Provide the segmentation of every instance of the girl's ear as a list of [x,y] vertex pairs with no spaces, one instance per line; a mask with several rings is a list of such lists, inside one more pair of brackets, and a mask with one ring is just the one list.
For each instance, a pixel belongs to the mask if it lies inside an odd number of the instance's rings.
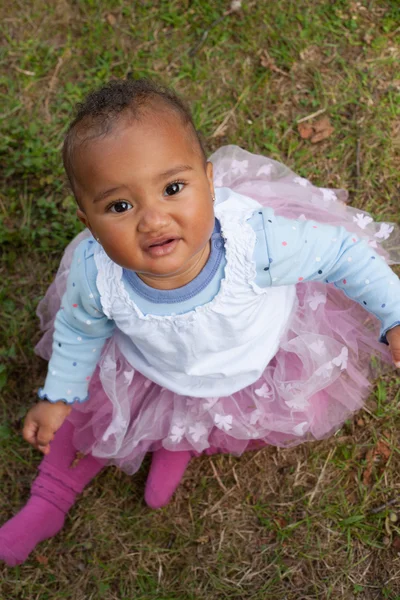
[[214,198],[215,194],[214,188],[213,173],[213,165],[209,160],[206,164],[206,173],[209,184],[212,197]]
[[79,208],[78,208],[76,213],[78,218],[92,233],[93,234],[89,221],[85,213]]

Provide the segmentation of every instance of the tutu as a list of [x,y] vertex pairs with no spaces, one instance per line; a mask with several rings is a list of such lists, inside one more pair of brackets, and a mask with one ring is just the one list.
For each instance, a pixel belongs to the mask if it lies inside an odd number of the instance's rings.
[[[116,464],[131,475],[139,468],[145,454],[163,447],[172,451],[186,450],[201,453],[212,447],[237,455],[260,445],[291,446],[307,440],[321,439],[331,434],[355,411],[361,408],[371,388],[368,379],[370,358],[375,355],[390,363],[391,356],[387,346],[379,342],[379,321],[330,284],[308,282],[297,286],[298,303],[276,354],[258,381],[231,396],[216,398],[190,398],[161,387],[134,370],[122,354],[113,335],[106,344],[90,384],[88,402],[74,405],[69,418],[75,427],[74,442],[77,449]],[[227,187],[274,209],[277,214],[288,218],[307,219],[344,227],[364,239],[391,264],[400,262],[399,231],[392,225],[374,222],[366,212],[346,206],[347,195],[344,191],[316,187],[276,161],[244,151],[236,146],[225,146],[212,155],[215,185]],[[67,247],[56,277],[37,309],[45,333],[36,347],[36,352],[45,359],[50,359],[54,318],[61,302],[74,249],[89,233],[85,230]],[[332,363],[341,368],[332,369]]]

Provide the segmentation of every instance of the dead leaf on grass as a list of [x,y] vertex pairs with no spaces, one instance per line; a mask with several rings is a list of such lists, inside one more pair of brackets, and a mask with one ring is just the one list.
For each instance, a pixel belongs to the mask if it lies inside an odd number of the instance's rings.
[[106,15],[106,20],[112,27],[115,26],[115,25],[117,21],[116,17],[111,13],[110,13]]
[[297,126],[299,134],[302,139],[310,139],[311,143],[317,143],[322,141],[330,137],[334,131],[334,129],[330,121],[329,117],[325,116],[312,123],[304,122],[298,123],[298,126]]
[[396,535],[393,538],[393,540],[391,546],[396,552],[400,552],[400,537]]
[[314,126],[315,134],[311,138],[311,143],[317,143],[326,139],[334,132],[334,128],[332,126],[328,117],[325,116],[315,122]]
[[208,535],[203,535],[205,536],[201,536],[195,541],[198,543],[203,545],[209,543],[210,539]]
[[49,560],[46,556],[38,554],[35,557],[38,563],[39,563],[46,566],[48,565]]
[[382,440],[379,440],[374,448],[368,450],[366,457],[366,467],[363,474],[363,481],[364,485],[368,485],[371,483],[372,471],[375,463],[379,460],[381,469],[382,471],[391,455],[391,450],[387,443]]
[[387,462],[391,455],[391,450],[387,443],[382,440],[379,440],[376,446],[376,454],[381,456],[384,460],[385,464]]
[[314,130],[311,124],[309,123],[299,123],[298,126],[298,130],[299,134],[302,139],[307,139],[311,138],[314,132]]

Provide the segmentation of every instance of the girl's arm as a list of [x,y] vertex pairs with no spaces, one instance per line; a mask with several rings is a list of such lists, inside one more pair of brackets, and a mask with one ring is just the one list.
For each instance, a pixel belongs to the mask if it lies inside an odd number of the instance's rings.
[[344,227],[337,227],[306,220],[293,220],[275,215],[272,209],[264,208],[255,213],[250,222],[257,235],[256,256],[258,279],[263,282],[260,286],[276,286],[298,284],[308,281],[318,281],[332,284],[381,320],[381,341],[387,343],[386,333],[400,324],[400,280],[382,258],[364,241],[355,234],[347,231]]
[[112,335],[115,324],[102,313],[100,300],[95,284],[96,270],[89,240],[85,240],[76,248],[68,278],[66,291],[62,300],[61,307],[56,316],[52,356],[49,363],[48,372],[44,388],[39,390],[39,397],[46,400],[37,403],[28,413],[25,419],[23,433],[24,439],[45,454],[50,453],[50,445],[55,433],[59,429],[71,410],[71,405],[75,402],[84,402],[88,397],[88,388],[91,377],[99,359],[105,341]]
[[90,240],[84,240],[75,251],[67,283],[67,288],[62,300],[61,307],[56,316],[53,343],[52,356],[49,363],[47,377],[44,387],[39,390],[39,398],[54,402],[61,400],[67,403],[82,402],[87,399],[89,382],[99,360],[103,346],[114,330],[114,322],[108,319],[102,311],[98,292],[95,283],[96,270]]

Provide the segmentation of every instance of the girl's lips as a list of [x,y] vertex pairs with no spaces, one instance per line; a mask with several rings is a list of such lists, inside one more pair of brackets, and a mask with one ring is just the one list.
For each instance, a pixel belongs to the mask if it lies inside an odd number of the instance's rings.
[[180,240],[179,238],[172,238],[166,241],[156,245],[147,246],[146,251],[150,256],[155,257],[161,257],[169,254],[173,252],[178,244]]

